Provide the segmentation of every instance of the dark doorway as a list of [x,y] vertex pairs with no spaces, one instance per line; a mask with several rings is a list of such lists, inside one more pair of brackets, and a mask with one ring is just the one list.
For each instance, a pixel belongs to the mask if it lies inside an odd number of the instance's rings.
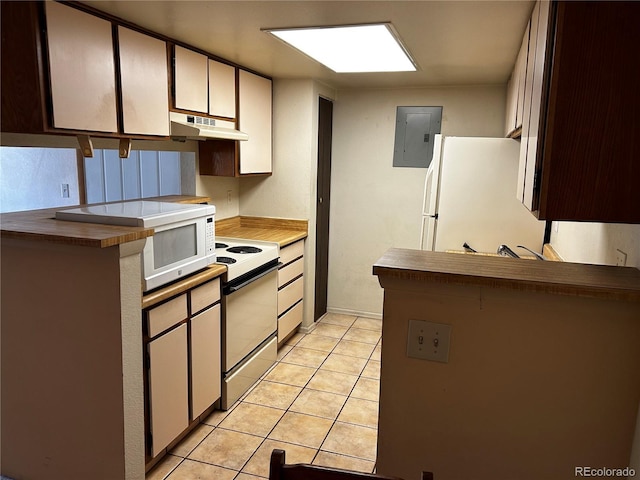
[[330,194],[331,166],[332,120],[333,102],[319,97],[317,181],[316,240],[315,300],[314,311],[314,322],[327,312],[328,261],[329,237]]

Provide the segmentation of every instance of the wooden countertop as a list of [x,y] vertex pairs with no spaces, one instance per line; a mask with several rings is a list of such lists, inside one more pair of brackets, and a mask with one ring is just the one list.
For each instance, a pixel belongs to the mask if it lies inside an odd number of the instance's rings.
[[148,294],[143,294],[142,301],[142,309],[148,308],[174,296],[184,292],[205,282],[213,279],[226,273],[227,269],[225,265],[217,264],[209,266],[207,269],[191,275],[185,279],[177,282]]
[[[8,238],[51,242],[72,245],[105,248],[145,238],[153,235],[153,228],[116,226],[65,221],[55,219],[55,211],[66,208],[73,208],[73,206],[65,206],[38,210],[4,213],[0,215],[0,234],[2,238]],[[149,200],[186,203],[205,203],[209,201],[209,197],[184,196],[167,196],[165,197],[146,198],[143,200]]]
[[533,291],[555,294],[640,302],[640,270],[630,267],[620,267],[582,264],[565,262],[540,261],[476,255],[464,255],[393,248],[385,253],[373,266],[373,274],[378,276],[381,284],[384,288],[385,278],[408,280],[418,282],[428,282]]
[[227,219],[216,221],[216,236],[222,237],[239,238],[280,243],[279,244],[281,248],[307,237],[308,224],[308,220],[299,220],[281,219],[265,217],[253,217],[239,216]]

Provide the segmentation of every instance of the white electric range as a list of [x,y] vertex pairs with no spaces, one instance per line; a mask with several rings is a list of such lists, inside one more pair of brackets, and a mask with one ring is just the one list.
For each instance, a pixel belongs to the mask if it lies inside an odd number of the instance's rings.
[[223,284],[222,307],[223,311],[222,332],[222,371],[223,379],[221,407],[227,410],[275,363],[277,356],[277,302],[279,245],[275,243],[222,237],[216,237],[216,263],[226,264],[227,272],[226,279]]
[[279,247],[278,243],[222,237],[216,237],[215,245],[216,263],[220,263],[226,265],[227,269],[227,283],[254,270],[262,267],[271,263],[279,258]]

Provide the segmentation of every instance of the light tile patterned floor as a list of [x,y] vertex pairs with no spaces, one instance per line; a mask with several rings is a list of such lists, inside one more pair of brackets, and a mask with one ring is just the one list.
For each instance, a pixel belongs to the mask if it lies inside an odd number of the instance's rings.
[[248,393],[227,412],[215,412],[193,431],[146,476],[147,480],[182,480],[198,478],[250,480],[267,478],[271,452],[275,447],[286,450],[287,463],[309,463],[372,473],[375,466],[379,392],[381,320],[337,314],[327,314],[310,334],[296,334],[280,349],[278,362]]

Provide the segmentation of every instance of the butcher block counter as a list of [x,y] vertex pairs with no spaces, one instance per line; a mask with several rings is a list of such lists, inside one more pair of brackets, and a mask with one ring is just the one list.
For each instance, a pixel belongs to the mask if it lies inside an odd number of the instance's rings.
[[[629,465],[640,399],[640,270],[630,268],[397,249],[389,249],[372,268],[384,290],[377,473],[404,478],[419,478],[420,471],[432,471],[438,480],[477,479],[557,480],[576,477],[576,466],[604,466],[621,469]],[[440,354],[446,347],[447,353],[434,359],[424,359],[423,354]]]
[[495,288],[502,288],[588,297],[603,298],[640,302],[640,270],[630,267],[619,267],[561,262],[542,261],[527,259],[516,259],[498,256],[466,255],[393,248],[387,251],[373,266],[373,273],[381,278],[390,277],[411,280]]
[[308,221],[304,220],[281,219],[277,218],[261,217],[235,216],[231,218],[216,221],[216,236],[223,237],[238,238],[279,243],[281,248],[307,237]]

